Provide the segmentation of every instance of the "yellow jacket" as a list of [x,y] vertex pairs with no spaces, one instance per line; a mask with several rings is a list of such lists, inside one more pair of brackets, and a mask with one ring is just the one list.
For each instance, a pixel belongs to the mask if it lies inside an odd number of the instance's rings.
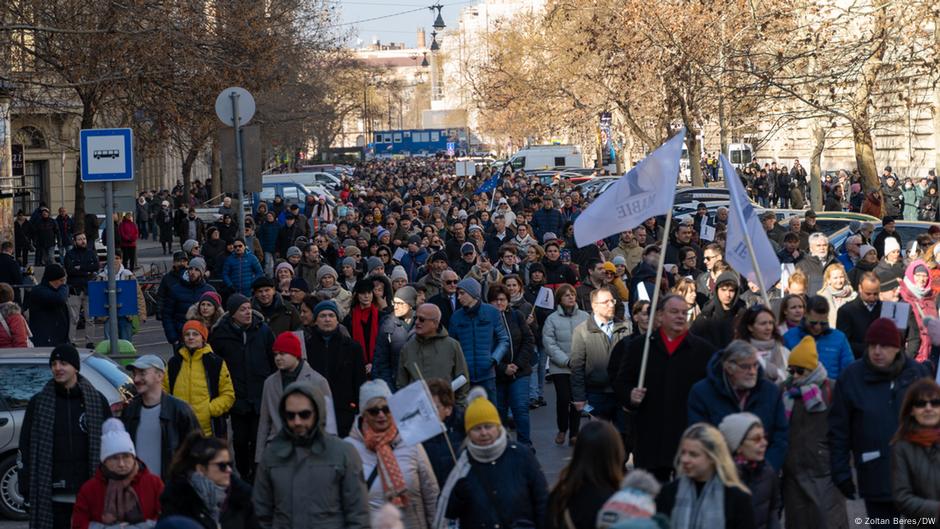
[[[219,359],[221,366],[218,383],[218,395],[214,398],[210,398],[209,386],[207,380],[207,370],[204,365],[203,357],[212,352],[211,346],[207,345],[191,353],[187,347],[181,347],[178,352],[179,359],[171,359],[169,363],[180,362],[179,370],[175,380],[173,391],[169,391],[170,378],[169,374],[163,378],[163,389],[168,393],[188,403],[192,408],[202,428],[204,435],[213,436],[212,419],[222,417],[233,405],[235,401],[235,392],[227,366],[223,360]],[[170,371],[174,370],[171,364]]]

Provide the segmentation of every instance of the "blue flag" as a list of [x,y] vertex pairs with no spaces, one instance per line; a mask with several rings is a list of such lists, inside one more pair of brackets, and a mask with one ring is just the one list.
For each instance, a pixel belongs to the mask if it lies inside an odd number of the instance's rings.
[[[781,275],[781,265],[764,230],[751,202],[732,164],[721,153],[720,158],[721,167],[730,196],[730,201],[725,260],[733,269],[765,291],[778,282]],[[755,255],[753,261],[745,239],[749,239]],[[754,265],[756,261],[764,284],[760,284]]]
[[491,176],[485,181],[475,190],[473,194],[475,195],[483,193],[491,193],[499,184],[500,179],[502,175],[502,171],[494,171]]

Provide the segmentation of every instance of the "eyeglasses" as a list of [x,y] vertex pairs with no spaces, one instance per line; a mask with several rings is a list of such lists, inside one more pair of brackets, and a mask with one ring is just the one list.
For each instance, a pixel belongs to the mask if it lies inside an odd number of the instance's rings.
[[914,408],[924,408],[929,405],[933,408],[940,408],[940,398],[936,398],[932,399],[920,399],[914,400],[912,404]]
[[717,258],[717,256],[711,256],[705,255],[703,258],[704,261],[710,261]]
[[617,302],[613,299],[607,299],[609,300],[600,301],[596,301],[593,303],[600,305],[612,305],[616,303]]
[[377,416],[381,413],[385,414],[386,416],[390,416],[390,408],[387,406],[383,406],[381,407],[377,407],[365,409],[367,413],[374,417]]
[[233,465],[231,461],[225,461],[221,462],[214,462],[209,464],[215,466],[216,466],[220,472],[229,472],[233,470]]
[[451,285],[455,285],[459,283],[459,280],[446,280],[445,279],[444,284]]
[[789,372],[792,376],[793,375],[801,376],[807,372],[806,368],[795,366],[791,366],[787,368],[788,374]]
[[758,362],[743,364],[736,362],[732,363],[739,369],[743,371],[757,371],[759,367],[759,363]]
[[806,320],[806,325],[810,327],[815,327],[817,326],[823,328],[828,328],[829,326],[829,322],[827,321],[818,321]]
[[286,420],[291,421],[298,417],[303,420],[309,420],[313,415],[313,410],[307,409],[299,412],[285,411]]

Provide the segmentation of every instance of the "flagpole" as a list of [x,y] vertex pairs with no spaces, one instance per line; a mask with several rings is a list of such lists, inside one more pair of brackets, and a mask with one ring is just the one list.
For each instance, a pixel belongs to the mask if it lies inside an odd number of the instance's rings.
[[663,234],[663,242],[660,248],[660,258],[658,263],[654,286],[650,301],[649,312],[648,326],[645,339],[638,383],[637,388],[644,388],[645,375],[648,359],[651,338],[654,326],[655,314],[660,296],[659,294],[665,262],[666,250],[672,219],[672,207],[667,212]]

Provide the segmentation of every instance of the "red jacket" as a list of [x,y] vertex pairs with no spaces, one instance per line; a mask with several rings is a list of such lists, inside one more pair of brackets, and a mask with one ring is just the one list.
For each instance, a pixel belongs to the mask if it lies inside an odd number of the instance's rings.
[[11,348],[28,347],[29,334],[27,322],[21,313],[19,307],[12,302],[0,304],[0,318],[3,318],[7,326],[0,325],[0,348]]
[[118,242],[118,246],[125,248],[135,248],[139,236],[139,232],[136,224],[128,219],[123,219],[118,228],[118,233],[119,237]]
[[[79,490],[73,510],[71,521],[71,529],[88,529],[91,522],[101,522],[107,487],[107,481],[100,467],[93,477],[84,483]],[[160,478],[149,472],[143,464],[139,462],[140,467],[138,473],[131,484],[139,499],[141,510],[145,520],[157,520],[161,510],[159,500],[164,488],[163,483]]]

